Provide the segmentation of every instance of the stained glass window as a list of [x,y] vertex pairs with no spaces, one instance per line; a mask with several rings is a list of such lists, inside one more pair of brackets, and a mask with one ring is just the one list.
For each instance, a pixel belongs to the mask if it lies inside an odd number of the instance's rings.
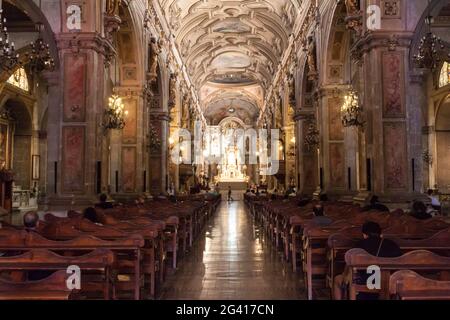
[[441,88],[449,84],[450,84],[450,63],[446,62],[445,61],[441,70],[439,81],[439,87]]
[[24,68],[20,68],[15,71],[15,72],[8,80],[7,82],[12,85],[21,89],[25,91],[29,91],[29,85],[27,76]]

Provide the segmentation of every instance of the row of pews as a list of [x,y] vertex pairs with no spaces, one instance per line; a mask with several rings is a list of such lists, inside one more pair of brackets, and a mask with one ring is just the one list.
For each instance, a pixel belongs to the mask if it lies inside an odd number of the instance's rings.
[[[169,269],[175,270],[183,257],[187,254],[208,221],[214,214],[220,202],[220,196],[206,195],[179,198],[176,203],[163,199],[149,201],[144,203],[124,205],[110,209],[97,209],[97,216],[100,223],[94,223],[86,219],[78,212],[69,212],[67,217],[62,218],[49,213],[45,217],[36,230],[31,231],[5,224],[0,229],[0,300],[23,300],[110,299],[155,299],[167,276]],[[71,274],[67,269],[74,266],[80,269],[81,281],[79,288],[71,285]]]
[[[331,223],[326,225],[319,224],[314,221],[313,208],[319,201],[304,202],[300,207],[302,200],[298,198],[284,199],[272,199],[262,196],[245,196],[245,202],[256,223],[260,225],[265,236],[281,254],[285,262],[291,264],[294,272],[300,271],[304,274],[307,296],[310,300],[318,298],[316,293],[328,289],[334,299],[335,289],[342,290],[344,299],[355,300],[360,293],[377,293],[380,299],[402,299],[406,300],[423,299],[450,299],[450,224],[443,218],[438,217],[427,220],[418,220],[399,210],[388,213],[373,211],[363,212],[358,205],[340,202],[324,202],[325,215],[331,219]],[[368,221],[376,222],[383,228],[383,237],[394,241],[401,248],[403,256],[396,258],[382,258],[372,256],[362,249],[353,249],[362,238],[361,226]],[[369,266],[378,266],[380,269],[381,289],[368,288],[367,284],[358,281],[362,272],[367,272]],[[344,278],[343,288],[336,288],[335,277],[342,274]]]

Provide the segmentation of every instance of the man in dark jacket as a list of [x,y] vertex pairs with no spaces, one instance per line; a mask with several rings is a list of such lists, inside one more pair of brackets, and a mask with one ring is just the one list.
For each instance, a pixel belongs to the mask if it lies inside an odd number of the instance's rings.
[[[393,241],[382,237],[382,229],[378,223],[368,221],[362,226],[363,239],[357,243],[356,248],[363,249],[373,256],[391,258],[402,256],[402,253],[399,246]],[[342,286],[344,279],[344,275],[337,275],[334,280],[334,300],[342,300]],[[357,297],[358,300],[377,300],[380,296],[375,293],[360,293]],[[369,276],[366,272],[361,272],[359,277],[361,282],[366,282]]]

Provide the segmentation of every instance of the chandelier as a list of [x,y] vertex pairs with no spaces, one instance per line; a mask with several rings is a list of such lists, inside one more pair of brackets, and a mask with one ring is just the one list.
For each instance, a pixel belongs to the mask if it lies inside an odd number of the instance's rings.
[[4,71],[10,72],[14,70],[19,64],[19,54],[16,53],[15,48],[14,42],[10,43],[9,40],[9,36],[6,25],[6,18],[3,18],[3,9],[1,9],[1,1],[0,4],[0,68]]
[[109,99],[108,107],[104,113],[104,117],[102,125],[105,130],[122,130],[125,126],[125,117],[129,112],[124,110],[124,105],[120,96],[113,94]]
[[[445,48],[444,42],[441,40],[442,39],[431,32],[431,26],[434,21],[434,19],[430,11],[425,20],[426,26],[427,24],[428,32],[422,38],[419,45],[418,52],[414,57],[416,65],[420,68],[424,68],[428,69],[432,71],[436,70],[440,65],[442,61],[442,53]],[[428,1],[428,7],[431,12],[430,1]]]
[[344,102],[341,108],[342,123],[344,127],[350,127],[352,126],[361,127],[364,125],[364,121],[362,118],[362,106],[360,105],[358,93],[351,88],[348,93],[344,98]]
[[312,150],[319,147],[320,142],[320,138],[319,134],[320,134],[316,126],[315,120],[311,120],[310,119],[307,133],[304,139],[304,143],[306,147],[308,150]]
[[39,73],[45,70],[50,70],[54,68],[55,62],[53,58],[51,57],[49,44],[46,44],[43,40],[41,36],[43,28],[43,23],[37,23],[37,27],[39,34],[39,38],[35,41],[30,43],[31,51],[25,54],[31,71],[34,72]]

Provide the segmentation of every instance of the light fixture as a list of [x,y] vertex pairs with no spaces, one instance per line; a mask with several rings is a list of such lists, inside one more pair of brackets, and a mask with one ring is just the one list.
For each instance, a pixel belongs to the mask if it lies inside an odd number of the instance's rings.
[[357,92],[351,88],[347,94],[344,98],[344,102],[341,108],[342,123],[344,127],[353,127],[351,126],[362,127],[365,123],[362,117],[362,108],[359,101],[359,97]]
[[125,120],[125,116],[128,115],[128,111],[125,111],[124,105],[120,96],[114,94],[109,98],[108,107],[105,111],[102,125],[105,130],[121,130],[126,126]]
[[290,142],[293,144],[297,143],[296,142],[296,139],[294,135],[293,137],[292,137]]
[[[436,70],[441,64],[445,47],[444,43],[441,38],[432,33],[431,29],[434,19],[431,14],[431,10],[430,1],[428,1],[428,5],[429,11],[428,15],[425,19],[425,23],[427,26],[427,33],[422,38],[419,45],[418,52],[414,57],[416,65],[420,68],[424,68],[428,69],[432,71]],[[447,55],[450,57],[450,54]]]
[[9,34],[7,30],[6,23],[6,18],[3,17],[3,10],[1,6],[1,0],[0,2],[0,68],[4,71],[11,73],[20,64],[19,59],[19,54],[16,53],[15,48],[14,42],[10,43],[9,38]]
[[[125,107],[122,99],[116,92],[116,88],[113,88],[113,92],[108,101],[108,106],[104,112],[102,125],[105,132],[108,130],[121,130],[126,126],[125,118],[128,114],[128,111],[125,111]],[[117,85],[117,57],[114,64],[114,84]]]
[[39,22],[36,25],[39,34],[38,39],[30,43],[31,50],[25,54],[27,62],[30,68],[31,72],[39,73],[45,70],[50,70],[54,68],[55,62],[53,58],[51,57],[49,44],[46,44],[42,38],[42,32],[44,28],[43,24]]
[[235,111],[236,110],[232,107],[230,107],[228,111],[230,112],[228,113],[234,113]]
[[349,53],[349,74],[350,78],[349,85],[349,90],[345,96],[343,105],[341,107],[341,115],[342,123],[344,127],[353,127],[351,126],[359,127],[363,127],[365,123],[363,119],[363,110],[359,97],[358,93],[353,87],[352,81],[353,77],[352,68],[352,62],[351,53]]

